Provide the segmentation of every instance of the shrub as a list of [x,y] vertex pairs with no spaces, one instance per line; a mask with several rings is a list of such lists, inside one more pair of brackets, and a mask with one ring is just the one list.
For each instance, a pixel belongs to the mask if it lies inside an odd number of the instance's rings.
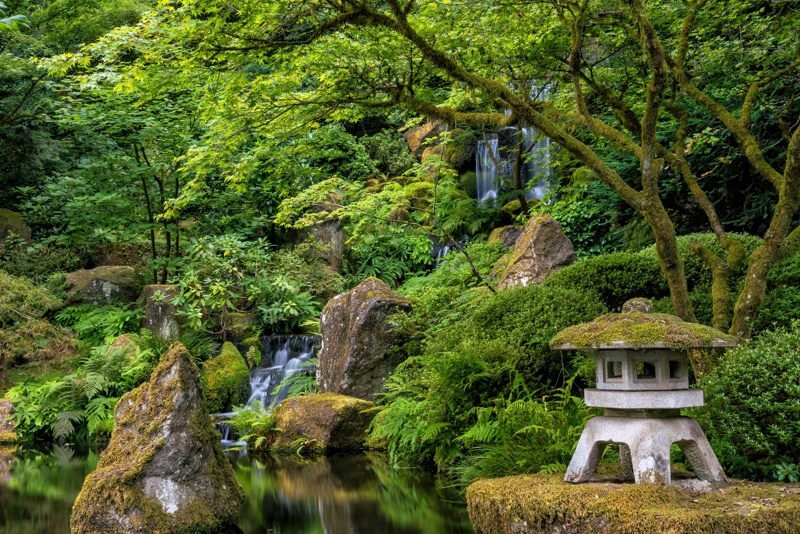
[[0,255],[0,267],[12,275],[29,277],[35,284],[43,284],[52,274],[70,272],[79,268],[83,262],[78,251],[72,248],[49,245],[35,245],[27,248],[16,248]]
[[407,142],[401,134],[391,129],[385,129],[375,135],[362,137],[360,140],[370,157],[381,172],[389,176],[396,176],[402,174],[416,163],[416,158],[409,148]]
[[[711,272],[697,255],[691,251],[691,244],[695,242],[703,245],[712,252],[724,258],[724,251],[715,234],[708,232],[706,233],[697,233],[678,236],[677,240],[679,253],[684,263],[685,273],[690,292],[695,286],[711,285]],[[743,246],[747,257],[763,242],[761,238],[741,233],[726,233],[729,237]],[[651,259],[657,262],[657,257],[654,244],[637,253],[640,255]],[[743,262],[737,271],[733,273],[731,286],[735,289],[737,279],[743,275],[747,268],[747,262]]]
[[143,310],[139,309],[129,310],[125,308],[116,306],[104,306],[82,305],[63,309],[55,317],[55,322],[61,326],[68,327],[74,331],[82,341],[95,345],[106,343],[111,343],[123,334],[137,332],[143,315]]
[[765,333],[727,352],[713,371],[702,379],[701,385],[706,395],[706,407],[696,410],[697,418],[720,453],[723,466],[729,475],[772,477],[780,463],[800,464],[800,416],[800,322],[794,321],[790,329],[780,329]]
[[201,376],[206,395],[207,406],[210,413],[218,413],[232,407],[245,404],[250,397],[250,373],[247,364],[242,356],[232,343],[226,342],[222,347],[220,355],[205,362]]
[[619,310],[624,302],[631,298],[637,297],[656,298],[668,295],[669,290],[656,258],[646,255],[623,252],[615,252],[594,257],[578,262],[550,275],[543,285],[549,287],[557,287],[581,293],[594,293],[609,310]]
[[774,265],[767,276],[767,292],[756,320],[754,328],[756,332],[775,327],[789,327],[793,320],[800,319],[800,254],[796,254]]
[[0,270],[0,311],[0,328],[4,328],[26,320],[31,317],[42,317],[45,313],[55,310],[63,303],[44,288],[33,285],[28,279],[10,275],[4,271]]
[[[458,462],[476,445],[477,430],[469,431],[478,424],[492,426],[497,419],[506,416],[504,410],[516,401],[536,401],[539,396],[550,393],[573,372],[571,361],[564,361],[563,354],[551,351],[548,344],[551,337],[562,328],[593,319],[607,310],[595,295],[556,287],[528,286],[513,289],[475,301],[466,310],[453,310],[457,320],[442,318],[439,330],[430,333],[430,340],[421,342],[421,354],[413,356],[397,368],[386,384],[385,415],[375,420],[371,439],[377,442],[386,441],[393,463],[434,463],[441,469],[446,469]],[[489,436],[480,445],[490,444],[495,439]],[[495,407],[505,407],[496,412],[481,412]]]

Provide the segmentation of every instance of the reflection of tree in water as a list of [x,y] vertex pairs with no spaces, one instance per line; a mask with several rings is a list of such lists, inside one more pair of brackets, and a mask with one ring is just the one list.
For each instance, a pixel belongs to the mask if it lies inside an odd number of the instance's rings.
[[463,501],[455,503],[444,502],[431,476],[411,470],[392,470],[379,456],[348,455],[307,460],[291,457],[253,459],[245,458],[234,460],[238,479],[248,492],[248,499],[240,515],[239,525],[245,533],[260,532],[272,528],[274,532],[291,533],[357,534],[378,532],[395,533],[431,533],[472,532]]

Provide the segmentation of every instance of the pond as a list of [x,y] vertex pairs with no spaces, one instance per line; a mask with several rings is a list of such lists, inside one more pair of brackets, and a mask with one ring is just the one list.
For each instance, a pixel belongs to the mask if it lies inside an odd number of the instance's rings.
[[[441,487],[431,474],[414,470],[391,469],[383,456],[368,454],[337,456],[304,460],[298,457],[251,457],[242,452],[228,451],[238,479],[248,496],[240,511],[234,533],[318,534],[402,533],[455,534],[472,532],[463,496],[456,490]],[[14,454],[0,449],[0,534],[51,534],[68,533],[71,508],[85,477],[97,466],[98,454],[93,452],[81,454],[67,447],[56,447],[52,452],[20,451]]]

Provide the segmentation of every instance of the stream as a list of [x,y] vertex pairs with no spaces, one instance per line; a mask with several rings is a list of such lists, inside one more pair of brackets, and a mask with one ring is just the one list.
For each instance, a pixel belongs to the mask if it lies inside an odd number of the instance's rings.
[[[391,469],[383,456],[370,454],[345,455],[305,460],[298,457],[252,457],[241,451],[229,450],[228,455],[247,497],[242,507],[235,527],[225,533],[336,534],[386,533],[456,534],[472,532],[463,496],[458,491],[442,487],[431,474],[422,471]],[[68,534],[71,509],[86,476],[96,468],[99,455],[95,452],[78,452],[68,447],[56,447],[52,452],[20,451],[14,454],[0,449],[0,534]]]

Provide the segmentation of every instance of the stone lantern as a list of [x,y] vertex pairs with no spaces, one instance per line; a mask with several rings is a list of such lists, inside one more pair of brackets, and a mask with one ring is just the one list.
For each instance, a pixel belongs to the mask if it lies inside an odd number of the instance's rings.
[[711,482],[724,482],[725,474],[700,426],[693,418],[680,416],[680,409],[703,406],[703,390],[689,388],[687,352],[691,350],[736,346],[733,338],[709,327],[685,322],[675,316],[637,311],[605,315],[592,322],[574,326],[561,331],[549,342],[552,349],[592,351],[596,364],[596,389],[585,389],[585,402],[589,407],[604,408],[604,415],[589,420],[582,434],[565,476],[565,481],[574,483],[587,482],[593,476],[606,445],[618,444],[624,475],[633,475],[636,482],[656,482],[671,483],[670,448],[673,443],[679,446],[699,478]]

